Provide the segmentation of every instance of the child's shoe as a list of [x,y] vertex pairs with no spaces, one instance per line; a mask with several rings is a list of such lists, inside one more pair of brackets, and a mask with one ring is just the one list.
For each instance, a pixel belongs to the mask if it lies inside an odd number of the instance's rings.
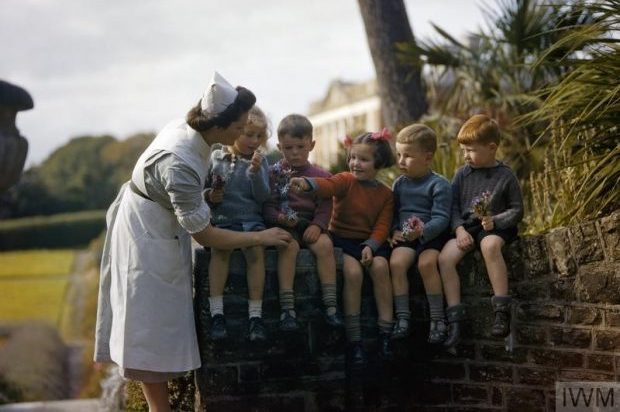
[[404,318],[398,318],[395,323],[391,335],[392,340],[402,339],[406,338],[409,334],[409,320]]
[[279,325],[280,330],[286,332],[291,332],[299,330],[299,324],[294,314],[296,312],[289,310],[283,310],[281,313]]
[[351,342],[348,344],[346,357],[349,365],[353,368],[362,368],[366,365],[367,361],[367,357],[361,341],[357,341],[355,342]]
[[228,336],[226,328],[226,322],[225,318],[223,314],[215,314],[211,319],[211,328],[209,333],[211,340],[216,341],[220,341],[226,339]]
[[446,308],[446,314],[448,325],[447,337],[443,343],[443,346],[448,349],[453,348],[460,342],[461,328],[462,321],[465,319],[465,306],[462,304],[457,304],[457,305]]
[[442,343],[446,340],[447,334],[447,327],[445,319],[437,319],[435,320],[431,319],[428,339],[428,343],[433,344],[438,344]]
[[334,328],[343,328],[344,326],[344,320],[342,315],[340,312],[336,311],[332,314],[330,314],[326,311],[325,310],[324,315],[324,316],[326,323],[330,326]]
[[262,317],[251,317],[249,320],[249,340],[252,342],[263,342],[267,340],[266,330],[263,321]]
[[512,298],[509,296],[492,296],[492,305],[495,316],[491,332],[492,337],[504,338],[510,334],[511,312],[511,304]]
[[391,337],[389,333],[384,333],[380,332],[378,336],[379,354],[380,358],[385,361],[389,361],[393,360],[394,356],[392,349],[391,342]]

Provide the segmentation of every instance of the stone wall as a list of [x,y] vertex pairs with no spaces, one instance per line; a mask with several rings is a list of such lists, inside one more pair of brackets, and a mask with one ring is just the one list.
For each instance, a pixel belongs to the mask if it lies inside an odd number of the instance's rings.
[[620,211],[608,217],[572,227],[557,229],[546,235],[522,238],[505,247],[504,254],[509,265],[511,294],[515,297],[513,332],[510,338],[500,341],[489,335],[492,313],[490,303],[491,290],[482,259],[478,253],[470,254],[459,267],[464,300],[469,312],[465,335],[455,354],[450,354],[426,344],[428,311],[419,274],[410,272],[414,321],[412,337],[395,346],[396,360],[388,364],[381,363],[373,356],[376,333],[376,317],[370,281],[364,283],[363,324],[370,361],[366,371],[351,373],[345,365],[343,332],[329,330],[321,319],[319,282],[315,273],[313,257],[306,251],[300,252],[295,287],[298,312],[304,326],[299,334],[285,335],[277,331],[278,304],[275,251],[268,251],[264,314],[271,338],[270,343],[259,348],[247,342],[247,312],[244,262],[240,254],[234,254],[225,300],[225,308],[231,339],[224,345],[215,345],[206,338],[209,324],[207,266],[209,251],[196,250],[196,313],[203,366],[197,373],[198,409],[206,408],[211,411],[254,410],[283,410],[310,411],[379,409],[451,411],[455,410],[554,411],[554,385],[556,381],[619,381],[620,374]]

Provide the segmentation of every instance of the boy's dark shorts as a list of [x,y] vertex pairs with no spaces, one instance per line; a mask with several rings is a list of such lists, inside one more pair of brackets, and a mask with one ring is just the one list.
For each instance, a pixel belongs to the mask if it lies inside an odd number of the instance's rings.
[[[485,231],[482,227],[481,223],[474,223],[476,224],[463,225],[466,230],[473,238],[477,249],[480,249],[480,244],[483,238],[490,235],[494,235],[498,236],[503,239],[506,244],[511,242],[518,238],[518,228],[515,226],[504,229],[496,229],[489,231]],[[452,235],[452,239],[456,237],[455,235]]]
[[420,256],[423,251],[431,249],[436,250],[440,252],[446,243],[452,238],[450,230],[446,230],[430,241],[423,244],[421,244],[419,239],[412,241],[407,241],[396,243],[392,249],[393,250],[400,247],[407,247],[412,249],[416,252],[416,256]]
[[[343,253],[351,256],[358,260],[361,260],[361,251],[368,245],[362,244],[365,240],[357,239],[343,238],[336,235],[332,232],[328,232],[331,238],[334,246],[342,249]],[[374,257],[380,256],[385,258],[385,259],[389,260],[390,249],[386,241],[380,246],[376,252],[372,252]]]

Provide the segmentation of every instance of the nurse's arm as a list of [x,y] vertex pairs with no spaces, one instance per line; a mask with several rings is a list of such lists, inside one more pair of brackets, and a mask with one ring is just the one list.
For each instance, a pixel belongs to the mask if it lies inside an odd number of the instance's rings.
[[206,228],[199,232],[192,234],[192,237],[201,245],[218,249],[229,249],[242,248],[260,245],[265,246],[286,246],[292,239],[291,235],[286,231],[279,228],[272,228],[257,232],[240,232],[223,229],[208,225]]

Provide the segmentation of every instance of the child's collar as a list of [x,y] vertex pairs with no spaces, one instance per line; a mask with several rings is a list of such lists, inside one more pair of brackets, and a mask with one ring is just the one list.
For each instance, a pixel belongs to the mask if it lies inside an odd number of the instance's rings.
[[488,170],[504,166],[506,165],[501,161],[497,159],[495,165],[488,167],[474,168],[468,164],[465,165],[464,174],[466,176],[472,173],[477,170]]

